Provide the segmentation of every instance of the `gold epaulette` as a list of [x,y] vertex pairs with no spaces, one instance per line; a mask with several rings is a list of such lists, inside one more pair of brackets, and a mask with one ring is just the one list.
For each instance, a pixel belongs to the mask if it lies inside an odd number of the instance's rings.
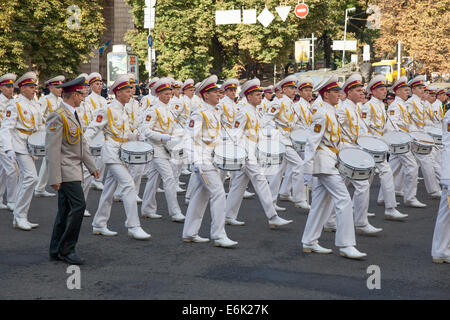
[[59,107],[59,108],[55,110],[55,112],[60,113],[61,113],[66,109],[63,107]]

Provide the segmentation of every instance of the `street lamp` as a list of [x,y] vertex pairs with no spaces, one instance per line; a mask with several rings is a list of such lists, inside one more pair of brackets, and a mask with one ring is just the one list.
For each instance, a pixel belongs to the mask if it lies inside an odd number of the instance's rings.
[[342,63],[342,67],[344,67],[345,61],[345,56],[346,38],[346,32],[348,16],[348,12],[352,12],[356,11],[356,8],[354,6],[353,8],[349,8],[345,10],[345,19],[344,36],[344,45],[343,52]]

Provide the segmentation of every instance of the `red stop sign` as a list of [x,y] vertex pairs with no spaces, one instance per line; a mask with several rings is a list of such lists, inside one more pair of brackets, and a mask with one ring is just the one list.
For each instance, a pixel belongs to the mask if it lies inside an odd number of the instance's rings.
[[300,18],[304,18],[308,15],[309,11],[309,9],[307,5],[303,3],[296,5],[294,12],[296,16]]

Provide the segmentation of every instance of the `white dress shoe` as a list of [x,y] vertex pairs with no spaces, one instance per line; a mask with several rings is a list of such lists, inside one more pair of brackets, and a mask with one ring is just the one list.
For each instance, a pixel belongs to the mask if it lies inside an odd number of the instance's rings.
[[85,210],[83,216],[86,217],[91,217],[91,213],[87,210]]
[[428,206],[426,204],[422,203],[416,199],[411,200],[413,201],[407,201],[403,204],[405,204],[405,206],[409,207],[420,208],[424,208]]
[[227,237],[225,237],[223,238],[214,240],[214,245],[218,247],[222,247],[229,248],[234,247],[239,243],[237,242],[232,240]]
[[35,197],[52,197],[56,196],[56,194],[48,192],[44,190],[45,191],[35,191],[35,194],[34,192]]
[[119,233],[109,230],[106,226],[101,228],[95,227],[93,227],[93,234],[96,235],[111,236],[115,236]]
[[362,227],[356,227],[356,232],[360,234],[372,235],[380,232],[384,229],[380,228],[377,228],[371,225],[372,224],[367,224],[366,226]]
[[128,235],[133,238],[139,240],[145,240],[151,238],[151,235],[147,233],[140,227],[131,227],[133,228],[128,228]]
[[0,203],[0,210],[4,210],[8,209],[8,206],[2,203]]
[[310,253],[313,252],[323,254],[327,254],[332,253],[332,250],[330,249],[324,248],[322,247],[317,243],[311,245],[303,244],[303,247],[302,251],[306,253]]
[[399,212],[399,211],[394,208],[395,209],[389,209],[385,211],[385,219],[392,220],[398,220],[400,221],[405,219],[409,216],[407,214],[403,214]]
[[114,202],[122,202],[122,201],[121,197],[118,197],[114,196],[113,199]]
[[432,262],[440,264],[443,263],[450,263],[450,256],[448,257],[439,258],[437,257],[432,257]]
[[7,209],[10,211],[14,211],[15,205],[15,203],[8,203],[7,205]]
[[280,202],[281,201],[288,201],[293,202],[293,199],[291,195],[285,196],[287,195],[279,195]]
[[181,181],[178,181],[178,185],[181,187],[186,185],[186,183]]
[[136,199],[137,203],[142,203],[143,200],[138,196],[136,196]]
[[225,222],[226,225],[241,226],[245,225],[245,222],[239,221],[235,219],[227,218],[226,217]]
[[375,213],[370,213],[370,212],[366,215],[369,217],[375,217]]
[[191,173],[189,170],[185,169],[181,171],[181,175],[190,175]]
[[433,193],[432,192],[431,197],[433,199],[440,199],[441,197],[441,191],[438,191]]
[[104,183],[98,182],[95,180],[94,180],[91,185],[91,189],[92,188],[96,190],[102,191],[104,187],[103,184]]
[[334,226],[324,225],[323,231],[328,232],[336,232],[336,226]]
[[351,259],[360,259],[367,256],[367,254],[365,253],[359,252],[354,246],[350,246],[348,247],[340,248],[339,251],[340,255]]
[[164,193],[165,192],[163,188],[159,188],[158,186],[157,193]]
[[171,220],[174,222],[184,222],[185,220],[185,216],[183,214],[179,213],[176,214],[171,217]]
[[395,195],[401,197],[405,196],[404,195],[404,192],[399,191],[395,191]]
[[286,208],[282,207],[280,207],[275,203],[274,202],[274,207],[276,211],[282,211],[280,212],[286,211]]
[[292,220],[288,220],[281,218],[277,215],[273,217],[269,220],[269,226],[270,228],[274,228],[282,226],[287,225],[293,222]]
[[183,241],[188,243],[192,242],[197,243],[206,243],[210,241],[210,239],[208,238],[203,238],[197,235],[192,237],[187,238],[183,238]]
[[255,194],[255,193],[250,192],[246,190],[245,189],[244,195],[244,199],[248,199],[253,197]]
[[189,198],[185,198],[185,204],[188,205],[190,200]]
[[13,227],[16,228],[27,231],[30,231],[32,228],[28,223],[26,219],[22,218],[14,218],[13,221]]
[[36,223],[31,223],[31,222],[27,220],[28,225],[33,229],[38,227],[40,225]]
[[177,184],[176,191],[178,193],[182,193],[186,192],[186,190],[182,188],[178,185]]
[[297,208],[301,208],[307,210],[311,209],[310,208],[309,203],[308,205],[307,201],[304,200],[296,203],[295,202],[295,207]]
[[163,216],[155,213],[150,213],[148,214],[142,214],[141,216],[144,218],[159,219],[163,218],[161,217]]

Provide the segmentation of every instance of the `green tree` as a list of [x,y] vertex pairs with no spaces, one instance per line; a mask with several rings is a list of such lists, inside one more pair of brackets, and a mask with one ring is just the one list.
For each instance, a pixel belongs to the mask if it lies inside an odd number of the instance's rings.
[[[102,8],[100,0],[49,0],[44,1],[40,0],[11,0],[0,3],[0,55],[8,58],[0,61],[0,72],[13,72],[19,74],[31,69],[37,73],[42,80],[57,74],[76,75],[80,64],[88,61],[98,47],[100,37],[104,29],[104,20],[102,16]],[[69,20],[75,12],[68,12],[67,8],[74,4],[80,8],[79,29],[72,29],[68,27],[68,22],[72,27],[75,20]]]

